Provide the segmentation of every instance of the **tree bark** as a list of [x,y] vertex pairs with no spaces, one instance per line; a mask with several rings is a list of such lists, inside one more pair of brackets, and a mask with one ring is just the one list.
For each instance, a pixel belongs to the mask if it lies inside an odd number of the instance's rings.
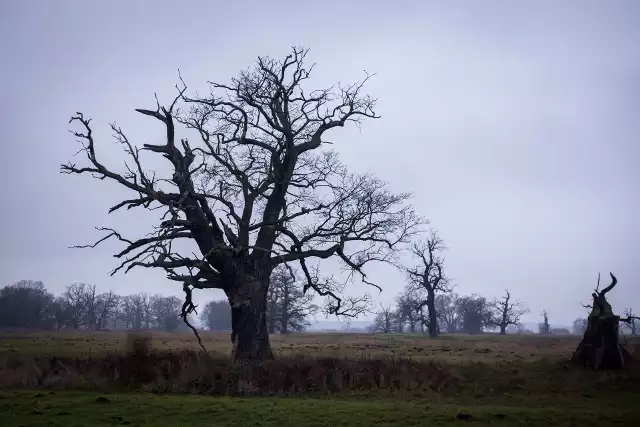
[[269,283],[268,274],[266,280],[253,277],[245,277],[241,284],[234,286],[228,297],[231,305],[232,329],[231,339],[233,344],[233,350],[232,357],[234,361],[242,364],[259,363],[273,358],[269,340],[269,335],[267,325],[266,306],[267,292]]
[[584,367],[591,368],[595,370],[602,369],[623,369],[630,361],[630,356],[626,349],[621,346],[618,339],[619,317],[611,315],[599,316],[591,315],[588,320],[588,324],[583,338],[572,358],[573,362],[582,364]]
[[290,300],[289,296],[290,292],[289,285],[290,284],[286,283],[285,284],[283,291],[282,315],[281,320],[281,325],[280,332],[283,334],[288,334],[289,314],[291,309],[290,306]]
[[268,292],[270,307],[270,314],[268,318],[268,330],[269,334],[274,334],[276,326],[277,308],[278,297],[277,290],[271,288]]
[[438,334],[437,314],[435,308],[435,294],[433,291],[429,291],[427,297],[427,304],[429,321],[428,326],[428,332],[430,338],[437,338]]

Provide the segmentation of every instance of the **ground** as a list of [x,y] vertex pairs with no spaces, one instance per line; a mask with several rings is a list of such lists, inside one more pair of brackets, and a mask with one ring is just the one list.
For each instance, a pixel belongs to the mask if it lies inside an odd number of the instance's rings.
[[[446,336],[433,340],[419,335],[305,334],[272,337],[274,351],[279,359],[252,377],[257,396],[249,397],[228,396],[237,391],[238,374],[226,361],[229,349],[229,334],[204,334],[204,344],[214,357],[198,355],[196,341],[187,333],[153,333],[152,348],[181,355],[169,360],[169,356],[160,356],[151,363],[154,378],[144,383],[124,383],[125,375],[116,382],[108,378],[130,367],[124,353],[127,334],[119,332],[0,332],[0,409],[4,426],[83,426],[87,425],[192,426],[322,426],[417,425],[448,426],[468,422],[487,425],[524,426],[640,425],[640,375],[635,368],[624,372],[592,372],[566,363],[578,342],[578,337],[503,336]],[[629,346],[638,357],[638,341],[630,341]]]

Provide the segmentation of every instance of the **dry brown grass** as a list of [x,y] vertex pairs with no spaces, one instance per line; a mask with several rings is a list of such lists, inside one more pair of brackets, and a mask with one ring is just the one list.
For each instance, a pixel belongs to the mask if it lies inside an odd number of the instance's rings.
[[228,334],[205,333],[203,338],[209,354],[201,353],[191,334],[99,332],[32,332],[0,335],[2,346],[0,354],[0,387],[35,387],[144,390],[150,391],[233,395],[237,394],[288,395],[323,393],[361,394],[382,393],[407,394],[412,396],[445,395],[465,396],[474,399],[511,395],[544,397],[556,400],[567,394],[617,390],[636,390],[640,388],[640,372],[636,369],[620,372],[588,372],[566,363],[577,343],[576,337],[476,336],[448,336],[433,340],[418,335],[304,334],[272,337],[277,360],[250,369],[234,366],[228,358]]
[[[472,336],[450,335],[434,340],[416,334],[366,334],[308,333],[310,334],[273,335],[271,339],[273,350],[277,357],[308,356],[321,356],[356,359],[374,357],[399,357],[417,360],[440,359],[452,364],[464,362],[529,361],[568,357],[578,344],[578,337],[501,336],[495,335]],[[26,355],[92,355],[124,351],[126,347],[127,332],[101,332],[65,331],[61,332],[42,332],[0,333],[0,355],[8,353],[20,353]],[[171,333],[153,332],[151,346],[154,350],[196,350],[200,347],[191,333]],[[225,355],[231,353],[230,334],[205,332],[202,336],[205,347],[214,354]]]

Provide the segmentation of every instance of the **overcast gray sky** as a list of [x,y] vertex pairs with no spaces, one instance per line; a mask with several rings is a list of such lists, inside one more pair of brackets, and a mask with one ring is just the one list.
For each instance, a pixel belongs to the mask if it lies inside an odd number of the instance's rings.
[[[94,226],[105,225],[132,231],[148,232],[144,217],[128,212],[108,216],[107,210],[125,194],[117,186],[82,176],[59,175],[59,165],[68,161],[79,147],[68,131],[68,117],[79,110],[92,117],[103,162],[121,164],[120,150],[109,137],[108,123],[115,120],[133,141],[146,142],[159,137],[160,127],[132,110],[154,107],[154,92],[167,102],[177,80],[177,68],[191,88],[203,87],[205,80],[225,82],[261,55],[284,56],[292,44],[311,47],[310,60],[317,62],[314,82],[318,87],[361,79],[364,70],[377,73],[367,90],[379,98],[380,119],[331,137],[343,160],[352,171],[370,171],[390,182],[394,189],[414,192],[414,206],[432,221],[448,245],[447,266],[461,293],[479,293],[493,298],[508,288],[533,310],[527,319],[536,321],[546,307],[552,323],[568,323],[583,313],[598,272],[617,274],[620,284],[609,300],[619,312],[630,305],[640,311],[639,143],[640,127],[640,2],[636,1],[304,1],[9,1],[0,2],[2,168],[0,239],[0,284],[7,284],[22,279],[41,279],[55,294],[74,281],[85,281],[123,294],[142,291],[181,295],[181,289],[158,272],[142,271],[111,277],[113,245],[91,250],[66,249],[69,245],[89,242],[97,237]],[[378,300],[389,301],[403,288],[403,277],[391,268],[376,268],[374,278],[384,289]],[[199,302],[221,295],[199,291]]]

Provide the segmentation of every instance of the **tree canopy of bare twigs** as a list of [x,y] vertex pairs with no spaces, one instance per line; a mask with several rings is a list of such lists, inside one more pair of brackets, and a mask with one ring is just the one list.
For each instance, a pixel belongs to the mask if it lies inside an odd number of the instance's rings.
[[499,299],[497,298],[490,303],[490,307],[493,313],[490,323],[500,328],[500,335],[506,335],[506,328],[510,325],[515,325],[519,324],[521,316],[529,312],[529,311],[520,300],[514,300],[508,290],[505,290],[505,296]]
[[435,338],[438,334],[438,316],[435,305],[435,298],[437,294],[446,293],[450,292],[453,288],[450,278],[444,273],[444,259],[441,254],[446,248],[443,241],[434,230],[430,230],[428,234],[424,239],[413,243],[410,249],[413,256],[417,261],[416,265],[403,268],[408,280],[411,289],[424,295],[424,297],[416,309],[421,310],[425,305],[428,309],[427,324],[430,337]]
[[624,312],[624,316],[619,319],[626,324],[629,331],[632,336],[636,336],[638,333],[638,329],[640,329],[640,317],[634,315],[632,308],[626,308]]
[[376,314],[372,324],[368,328],[369,331],[374,333],[381,332],[386,334],[390,333],[394,331],[394,326],[397,320],[397,315],[394,311],[390,305],[385,305],[380,304],[380,310],[376,312]]
[[293,331],[299,332],[305,330],[310,324],[308,318],[314,315],[318,312],[319,308],[313,301],[314,297],[313,293],[304,293],[302,285],[295,269],[280,265],[273,271],[267,296],[267,322],[270,334],[277,331],[283,334]]
[[[218,288],[226,293],[232,308],[232,340],[234,344],[234,358],[239,361],[259,361],[272,357],[265,320],[265,297],[271,271],[279,264],[297,263],[304,276],[306,287],[329,299],[328,312],[348,316],[361,310],[361,300],[341,297],[339,292],[347,283],[336,278],[319,276],[316,261],[335,257],[349,270],[348,281],[355,276],[374,287],[364,268],[373,261],[389,261],[398,245],[407,241],[419,228],[421,221],[408,204],[409,193],[392,193],[383,182],[369,174],[359,175],[349,173],[334,151],[328,148],[327,136],[335,129],[380,117],[375,112],[376,100],[363,92],[369,75],[357,83],[313,90],[307,87],[313,68],[306,64],[308,49],[294,48],[282,61],[260,56],[255,64],[225,84],[209,82],[210,94],[188,96],[186,83],[180,79],[175,98],[166,106],[156,105],[156,109],[135,109],[140,114],[153,119],[166,130],[164,143],[136,145],[121,128],[111,125],[115,139],[130,157],[122,172],[103,162],[99,148],[104,142],[95,141],[90,118],[79,112],[69,121],[78,127],[72,131],[81,143],[86,159],[85,165],[65,164],[60,171],[69,174],[86,174],[102,180],[110,180],[129,190],[132,197],[114,204],[110,212],[126,209],[160,209],[164,217],[146,236],[127,237],[112,229],[100,228],[106,234],[91,247],[111,238],[123,243],[123,249],[114,255],[122,262],[112,273],[137,267],[163,269],[169,278],[182,284],[185,293],[184,318],[195,309],[191,296],[192,290]],[[144,156],[150,154],[165,158],[172,171],[168,176],[159,176],[145,168]],[[194,241],[199,253],[191,255],[178,249],[180,240]],[[197,141],[177,136],[182,130],[196,134]]]

